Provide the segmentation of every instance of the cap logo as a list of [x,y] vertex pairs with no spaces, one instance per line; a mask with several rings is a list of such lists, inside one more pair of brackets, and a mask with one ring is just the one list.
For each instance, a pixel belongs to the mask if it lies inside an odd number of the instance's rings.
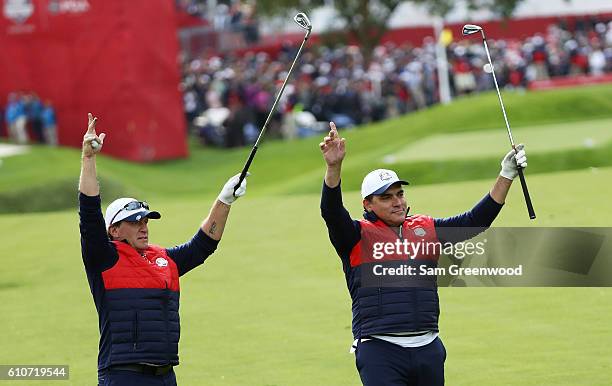
[[160,257],[158,258],[157,258],[155,262],[157,266],[162,267],[166,267],[168,265],[168,261],[164,258]]
[[420,227],[418,227],[413,230],[414,234],[419,237],[422,237],[426,235],[426,231],[422,228]]
[[383,171],[379,173],[379,177],[382,181],[386,181],[391,179],[393,178],[391,174],[390,173],[386,171]]
[[137,222],[138,221],[143,217],[141,215],[137,215],[136,218]]

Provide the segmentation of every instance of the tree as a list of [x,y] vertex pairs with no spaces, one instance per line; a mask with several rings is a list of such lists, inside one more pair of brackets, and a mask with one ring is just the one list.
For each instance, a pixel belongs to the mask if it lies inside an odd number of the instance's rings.
[[[398,0],[333,0],[333,5],[337,12],[340,19],[345,23],[347,36],[355,40],[360,44],[367,59],[374,48],[380,41],[388,29],[387,22],[395,10],[404,1]],[[257,0],[258,12],[267,15],[285,15],[299,8],[311,9],[331,3],[330,1],[320,0],[301,0],[297,6],[295,0]],[[510,17],[517,5],[524,0],[466,0],[467,6],[473,9],[489,8],[492,12],[505,18]],[[412,3],[424,5],[432,15],[444,17],[454,8],[456,2],[449,0],[411,0]]]
[[[334,0],[333,5],[337,12],[339,17],[344,23],[347,40],[354,39],[360,44],[367,58],[374,48],[380,41],[383,36],[387,31],[387,21],[395,10],[403,1],[399,0]],[[257,6],[260,13],[271,15],[286,14],[299,8],[295,1],[279,0],[258,0]],[[310,9],[325,5],[327,2],[322,0],[306,1],[300,2],[303,8]]]

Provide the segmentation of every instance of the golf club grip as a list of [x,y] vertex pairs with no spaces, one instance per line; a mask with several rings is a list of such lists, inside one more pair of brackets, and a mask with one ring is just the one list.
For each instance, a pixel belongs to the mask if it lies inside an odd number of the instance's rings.
[[252,149],[240,175],[238,182],[234,187],[234,195],[244,179],[245,179],[246,175],[251,164],[257,151],[258,147],[256,144]]
[[523,171],[523,168],[519,167],[518,170],[518,174],[520,179],[521,185],[525,199],[530,219],[535,219],[536,217],[535,211],[534,211],[526,182]]

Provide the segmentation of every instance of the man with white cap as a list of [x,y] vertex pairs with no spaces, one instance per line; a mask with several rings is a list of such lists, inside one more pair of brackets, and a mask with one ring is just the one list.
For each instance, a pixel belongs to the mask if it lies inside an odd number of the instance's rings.
[[[408,182],[400,179],[393,170],[376,169],[364,177],[361,190],[364,220],[353,220],[343,205],[340,186],[341,168],[345,153],[345,139],[340,137],[332,121],[330,132],[319,145],[327,166],[321,198],[321,213],[328,229],[330,239],[342,262],[348,289],[352,299],[353,322],[352,329],[355,341],[351,352],[355,352],[357,369],[364,385],[440,386],[444,384],[444,366],[446,351],[438,335],[439,302],[435,277],[428,280],[408,280],[391,283],[378,278],[372,280],[371,268],[381,264],[413,263],[433,266],[437,264],[439,250],[416,250],[409,256],[394,247],[401,243],[425,243],[456,242],[466,240],[490,226],[502,207],[513,179],[518,175],[517,162],[522,168],[528,165],[523,145],[518,146],[518,152],[510,151],[502,161],[502,169],[490,192],[469,211],[450,218],[434,218],[422,215],[409,215],[403,188]],[[377,245],[392,246],[383,255]]]
[[98,385],[177,385],[173,367],[178,365],[178,345],[180,332],[179,307],[179,277],[201,264],[214,252],[223,233],[232,203],[246,192],[246,179],[234,194],[233,189],[238,181],[238,174],[228,180],[196,234],[184,244],[170,248],[163,248],[149,243],[148,220],[162,218],[159,212],[151,211],[147,203],[133,198],[119,198],[109,205],[103,219],[96,170],[96,154],[100,152],[106,134],[97,135],[95,130],[97,119],[89,115],[88,128],[83,140],[81,172],[79,186],[81,248],[84,265],[99,318],[100,339],[98,361]]

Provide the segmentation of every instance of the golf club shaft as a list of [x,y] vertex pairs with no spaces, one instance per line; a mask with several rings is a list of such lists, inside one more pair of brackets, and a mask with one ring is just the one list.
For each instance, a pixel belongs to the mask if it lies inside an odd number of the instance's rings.
[[310,29],[306,34],[290,67],[286,77],[283,83],[281,88],[278,93],[266,119],[261,131],[257,139],[241,172],[238,183],[234,186],[234,195],[245,177],[252,162],[256,152],[258,148],[258,145],[268,126],[270,120],[283,93],[287,83],[290,77],[294,67],[300,55],[302,50],[308,39],[310,34]]
[[505,109],[501,95],[496,78],[495,71],[490,55],[486,39],[483,31],[481,30],[484,45],[488,60],[491,67],[491,71],[496,89],[497,94],[500,104],[505,122],[507,130],[511,145],[514,148],[515,145],[513,139],[510,127]]
[[[517,152],[515,144],[512,135],[510,126],[508,121],[507,116],[501,95],[495,73],[495,69],[492,62],[487,43],[483,29],[481,31],[484,45],[488,60],[491,67],[491,72],[493,76],[495,87],[502,111],[511,145],[513,149]],[[530,219],[535,219],[536,216],[531,200],[526,181],[524,176],[523,169],[520,165],[517,164],[517,169],[528,212]]]

